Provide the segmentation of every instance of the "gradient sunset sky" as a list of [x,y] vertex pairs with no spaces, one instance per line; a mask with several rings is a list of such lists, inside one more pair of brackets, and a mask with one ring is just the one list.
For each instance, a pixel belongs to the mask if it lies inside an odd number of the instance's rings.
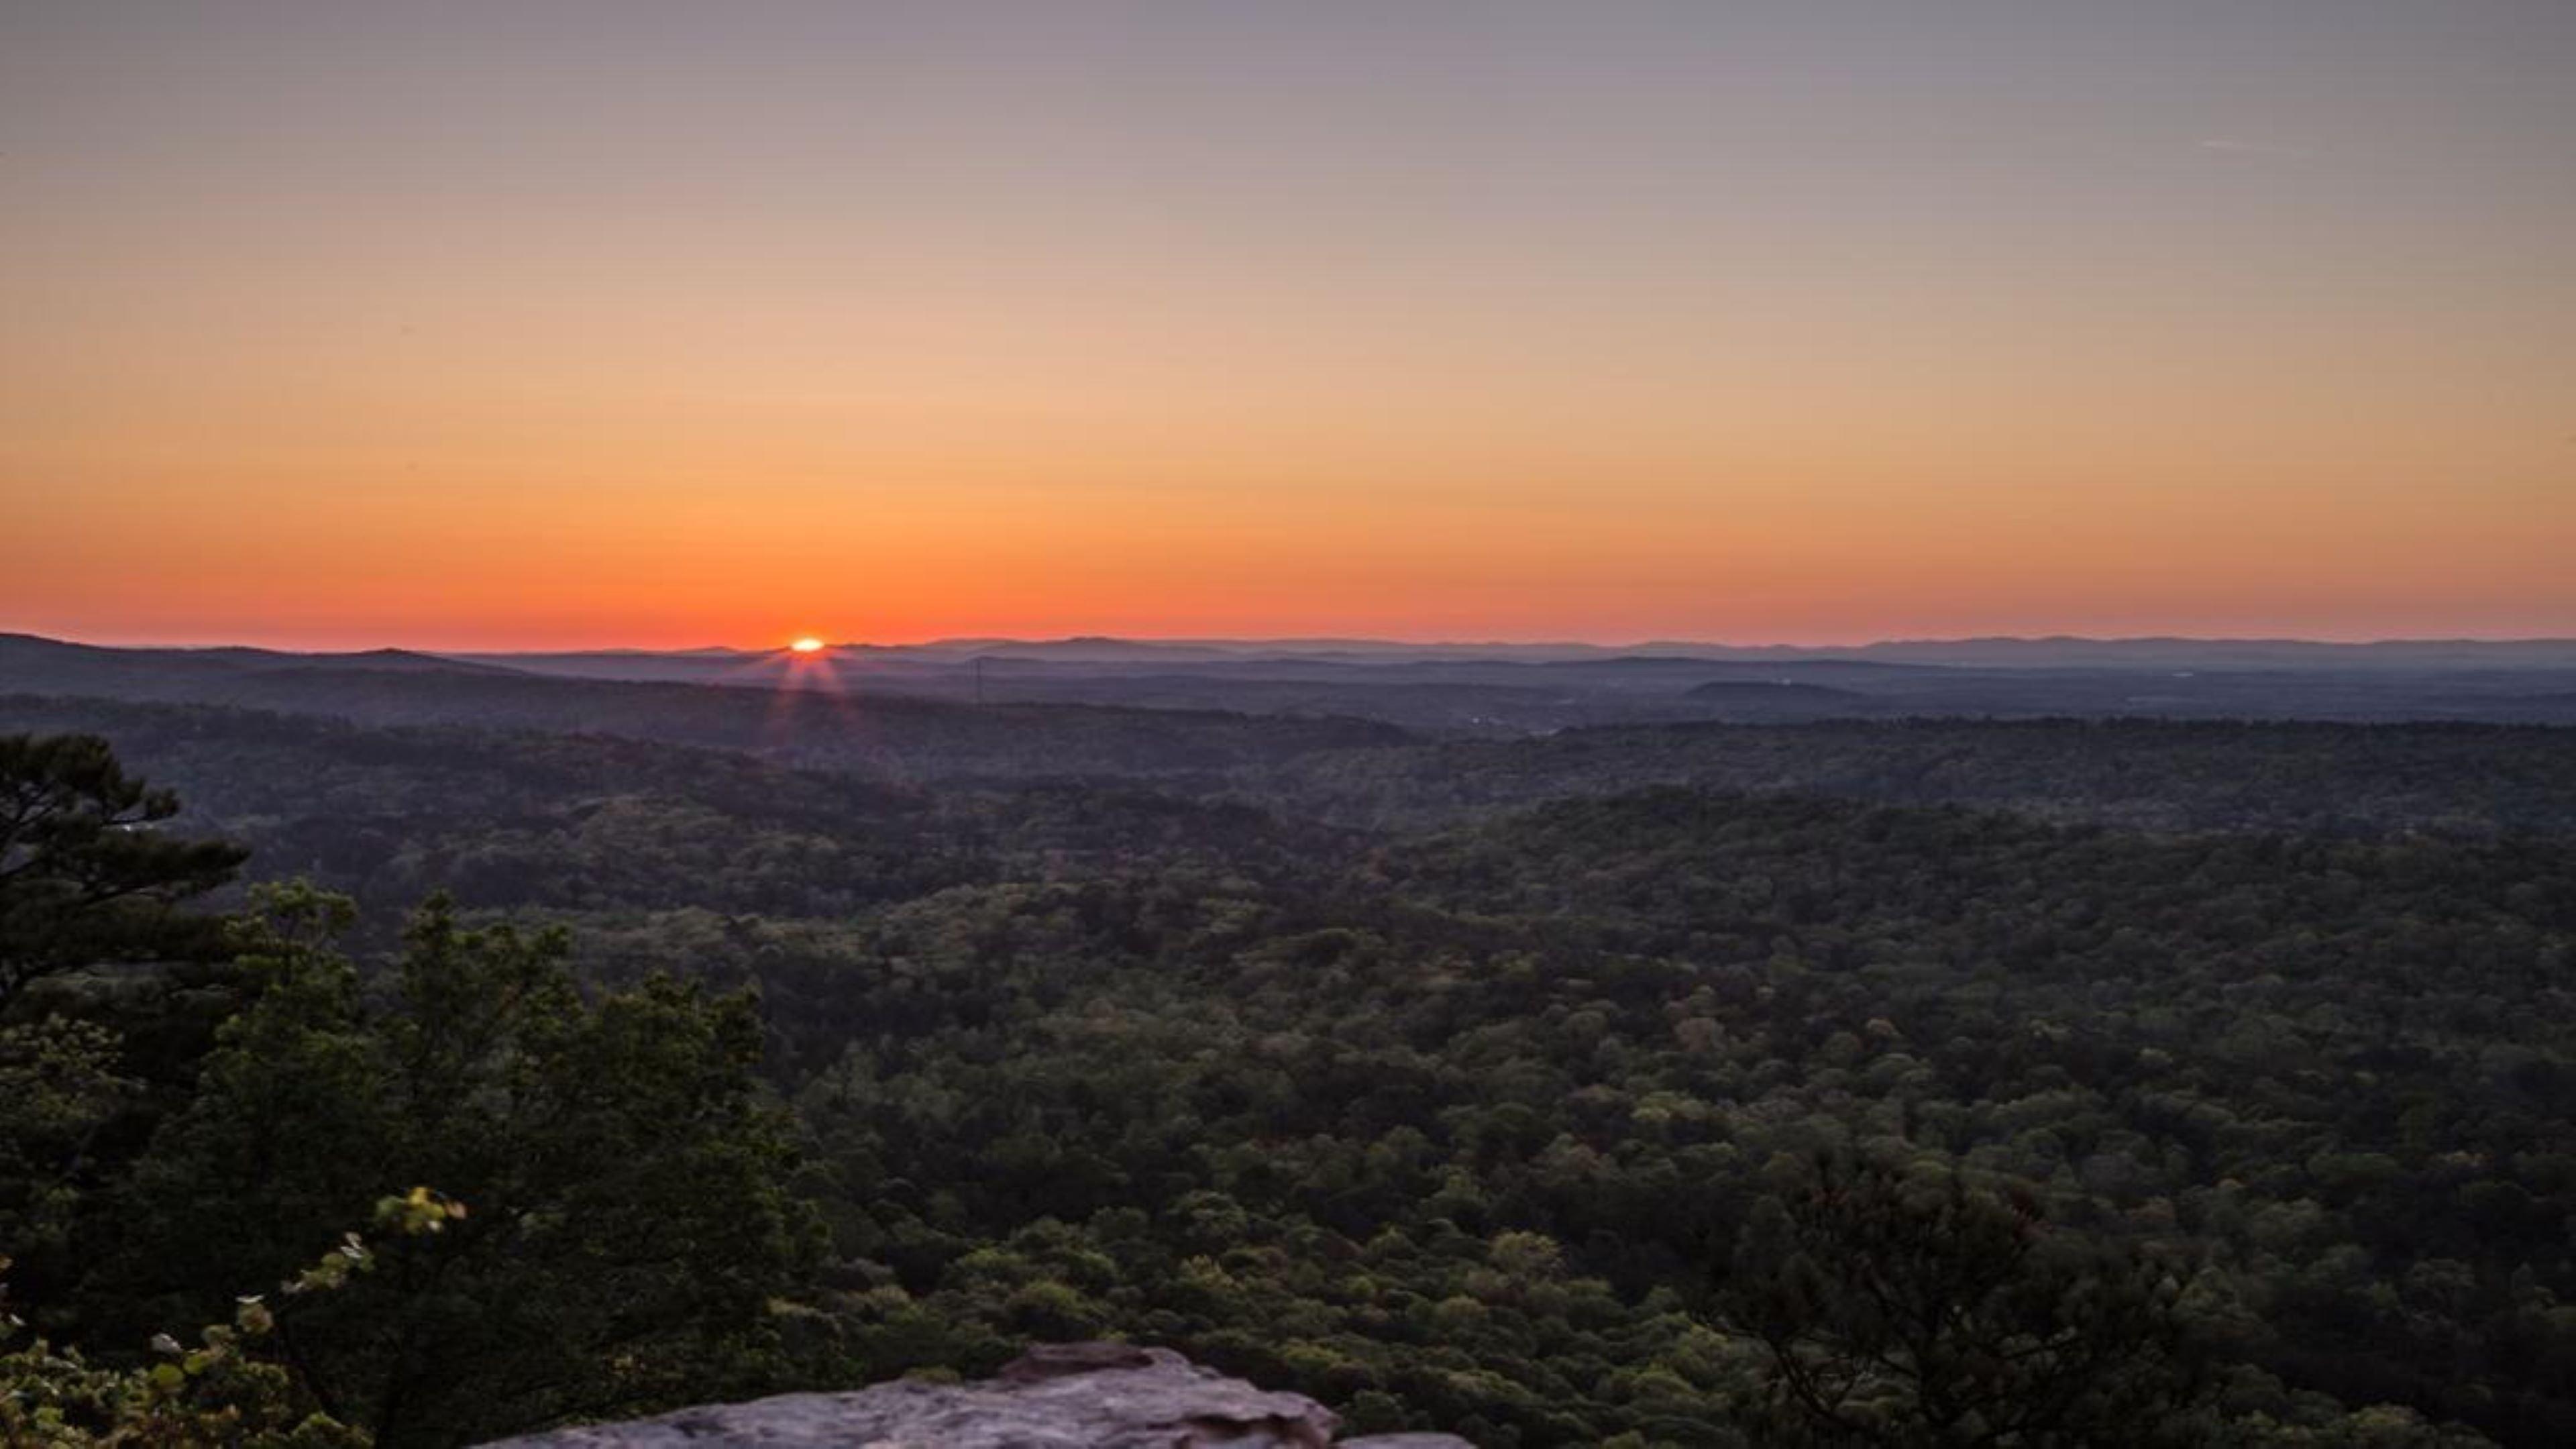
[[0,627],[97,641],[514,647],[1085,633],[1837,641],[2005,632],[2508,636],[2576,633],[2576,0],[1880,0],[1281,3],[194,3],[10,0],[0,16]]

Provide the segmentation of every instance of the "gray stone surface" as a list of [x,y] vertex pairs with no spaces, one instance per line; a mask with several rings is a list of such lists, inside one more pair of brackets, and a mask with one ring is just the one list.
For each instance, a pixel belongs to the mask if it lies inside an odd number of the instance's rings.
[[[1170,1351],[1112,1344],[1047,1345],[1007,1367],[995,1379],[963,1385],[897,1380],[854,1392],[793,1394],[736,1404],[698,1407],[624,1423],[573,1428],[499,1441],[492,1449],[933,1449],[1313,1449],[1334,1444],[1335,1415],[1304,1395],[1264,1390],[1197,1365]],[[1445,1435],[1400,1434],[1339,1441],[1349,1449],[1474,1449],[1466,1441]]]

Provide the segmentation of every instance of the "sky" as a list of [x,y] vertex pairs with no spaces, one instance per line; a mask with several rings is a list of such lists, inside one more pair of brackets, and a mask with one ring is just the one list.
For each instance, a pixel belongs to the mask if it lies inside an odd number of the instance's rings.
[[2507,637],[2576,634],[2576,9],[2568,0],[1375,0],[976,3],[317,3],[0,0],[0,628],[105,642],[512,648],[1088,634],[1836,642],[2004,633]]

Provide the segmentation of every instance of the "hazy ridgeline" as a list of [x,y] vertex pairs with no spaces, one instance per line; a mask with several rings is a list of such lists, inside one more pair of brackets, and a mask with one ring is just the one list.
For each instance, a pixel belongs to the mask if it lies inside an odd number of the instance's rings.
[[[0,1228],[16,1311],[91,1361],[75,1414],[111,1414],[104,1379],[305,1270],[350,1228],[368,1232],[374,1270],[256,1306],[273,1320],[160,1392],[171,1414],[235,1403],[322,1444],[321,1419],[410,1445],[924,1368],[985,1372],[1029,1340],[1127,1335],[1332,1403],[1362,1428],[1443,1427],[1485,1444],[1967,1443],[2009,1422],[2023,1443],[2566,1444],[2576,1433],[2576,764],[2561,658],[2131,657],[1726,659],[1073,649],[837,658],[827,676],[744,655],[529,661],[99,651],[0,641],[0,735],[95,734],[185,810],[80,847],[116,855],[155,833],[247,846],[237,882],[107,928],[0,876],[12,967]],[[333,937],[327,901],[252,901],[247,884],[295,877],[357,902]],[[1849,1384],[1839,1428],[1800,1396],[1802,1373]],[[257,908],[273,923],[217,942],[192,915]],[[1889,1291],[1948,1325],[1914,1340],[1890,1327]],[[19,1354],[0,1362],[19,1384],[71,1381]],[[438,890],[455,902],[401,938],[408,912]]]

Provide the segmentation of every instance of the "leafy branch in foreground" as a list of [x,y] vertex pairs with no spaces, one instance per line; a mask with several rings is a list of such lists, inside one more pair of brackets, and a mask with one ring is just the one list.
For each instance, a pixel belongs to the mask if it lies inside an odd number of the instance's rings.
[[[331,1413],[295,1362],[290,1331],[263,1294],[238,1298],[230,1322],[204,1326],[193,1349],[165,1332],[151,1338],[155,1361],[129,1369],[94,1365],[76,1348],[58,1348],[42,1337],[11,1347],[24,1328],[13,1313],[0,1322],[0,1439],[32,1449],[143,1449],[151,1446],[237,1445],[245,1449],[365,1449],[373,1437]],[[467,1215],[466,1206],[417,1186],[406,1195],[385,1197],[376,1204],[374,1223],[399,1238],[433,1234]],[[379,1261],[360,1234],[349,1232],[335,1247],[280,1285],[287,1298],[338,1291]]]
[[438,1181],[477,1207],[437,1240],[390,1247],[371,1281],[313,1310],[291,1347],[323,1407],[387,1445],[470,1443],[574,1417],[607,1417],[761,1390],[773,1382],[771,1301],[793,1291],[811,1248],[807,1214],[783,1184],[794,1147],[787,1119],[758,1089],[761,1030],[752,1001],[658,979],[627,991],[587,996],[571,976],[561,933],[468,928],[439,900],[414,918],[402,953],[372,991],[329,941],[347,903],[303,888],[268,893],[271,925],[244,967],[262,987],[257,1003],[229,1023],[189,1111],[158,1136],[139,1173],[130,1250],[104,1276],[109,1288],[163,1321],[209,1311],[239,1281],[288,1271],[311,1241],[349,1219],[387,1179]]

